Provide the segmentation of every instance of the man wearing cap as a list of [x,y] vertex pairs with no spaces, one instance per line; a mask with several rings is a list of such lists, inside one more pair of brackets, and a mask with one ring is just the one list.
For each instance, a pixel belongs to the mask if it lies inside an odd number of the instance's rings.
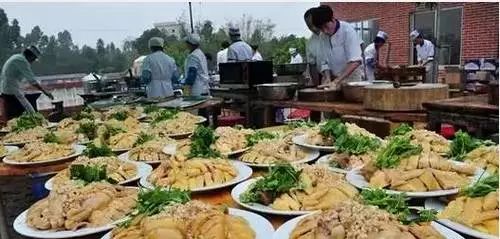
[[381,69],[386,67],[381,64],[380,65],[379,56],[379,51],[381,48],[385,43],[388,37],[387,33],[383,32],[384,31],[379,31],[376,36],[372,43],[367,46],[364,51],[365,59],[366,72],[367,80],[371,81],[375,80],[375,73],[376,69]]
[[141,79],[146,85],[146,93],[148,98],[163,98],[175,95],[174,94],[173,89],[173,85],[178,79],[179,74],[178,73],[177,67],[173,58],[164,53],[163,49],[164,45],[164,40],[159,37],[153,37],[147,42],[152,53],[145,58],[141,69]]
[[8,119],[14,118],[20,116],[25,110],[29,112],[35,112],[33,107],[26,98],[20,87],[20,83],[25,80],[33,86],[44,93],[48,97],[52,100],[54,99],[51,93],[47,92],[35,79],[34,73],[31,68],[32,63],[39,58],[40,52],[36,46],[30,46],[21,53],[12,55],[4,64],[0,76],[0,93],[3,100],[5,113]]
[[230,29],[229,27],[229,36],[232,43],[229,47],[228,50],[228,61],[249,61],[253,58],[253,53],[252,49],[249,44],[241,40],[241,37],[239,28],[235,28],[231,27]]
[[185,67],[185,82],[184,93],[194,96],[209,95],[209,78],[207,60],[205,55],[200,48],[200,36],[197,34],[190,34],[184,39],[190,52],[185,61],[184,67]]
[[434,46],[432,42],[426,39],[424,39],[422,34],[419,31],[415,30],[410,33],[410,37],[416,47],[418,65],[425,66],[426,70],[426,82],[435,82],[434,77]]
[[303,63],[303,59],[301,55],[298,53],[296,48],[289,48],[289,52],[291,56],[290,60],[290,64],[296,64]]
[[343,82],[362,81],[363,71],[361,67],[362,61],[361,39],[350,24],[346,22],[337,20],[333,15],[332,9],[328,6],[321,5],[311,12],[313,25],[326,35],[325,44],[329,49],[326,52],[325,56],[326,62],[322,66],[322,71],[329,69],[335,78],[328,84],[319,85],[319,87],[339,88]]

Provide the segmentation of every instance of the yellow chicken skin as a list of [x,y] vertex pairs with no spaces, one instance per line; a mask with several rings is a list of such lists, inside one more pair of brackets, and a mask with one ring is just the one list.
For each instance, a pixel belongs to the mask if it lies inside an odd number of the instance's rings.
[[464,161],[471,163],[476,166],[485,169],[489,174],[493,174],[499,172],[499,150],[498,146],[485,146],[483,145],[473,150],[466,155]]

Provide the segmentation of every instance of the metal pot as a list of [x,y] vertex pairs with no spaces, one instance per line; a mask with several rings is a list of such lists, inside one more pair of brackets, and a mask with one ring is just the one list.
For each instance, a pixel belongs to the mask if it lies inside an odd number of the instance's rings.
[[338,101],[342,98],[342,94],[340,90],[335,90],[327,89],[328,90],[323,89],[307,88],[298,91],[298,100],[300,101],[315,102],[331,102]]
[[297,89],[298,85],[297,83],[271,83],[267,84],[262,84],[256,85],[257,90],[258,94],[259,97],[265,100],[288,100],[293,98]]
[[364,90],[365,86],[373,84],[370,82],[365,81],[361,81],[359,82],[348,82],[342,86],[342,90],[343,94],[345,100],[349,102],[354,102],[361,103],[363,102],[364,94]]

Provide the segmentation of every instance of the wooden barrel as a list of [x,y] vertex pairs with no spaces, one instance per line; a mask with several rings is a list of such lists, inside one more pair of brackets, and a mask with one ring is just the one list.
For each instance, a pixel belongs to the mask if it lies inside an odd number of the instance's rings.
[[448,85],[444,84],[418,84],[413,86],[394,88],[392,84],[382,84],[378,85],[365,86],[364,97],[364,109],[387,111],[420,111],[424,110],[422,103],[428,101],[439,100],[448,98]]

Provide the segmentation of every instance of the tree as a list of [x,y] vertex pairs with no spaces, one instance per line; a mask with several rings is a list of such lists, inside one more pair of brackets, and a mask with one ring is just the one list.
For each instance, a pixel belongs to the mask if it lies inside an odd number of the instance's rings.
[[34,45],[38,46],[43,36],[43,32],[41,30],[39,26],[35,26],[31,31],[31,33],[27,33],[24,39],[24,44],[25,46]]
[[153,37],[159,37],[165,39],[167,39],[166,38],[165,34],[160,31],[160,30],[156,28],[152,28],[152,29],[145,30],[135,41],[134,39],[133,45],[134,47],[140,55],[144,55],[149,54],[150,50],[148,44],[149,40]]
[[19,23],[17,20],[18,19],[13,19],[12,22],[12,24],[9,29],[9,41],[11,44],[12,49],[18,50],[22,48],[22,39],[20,34],[20,30]]

